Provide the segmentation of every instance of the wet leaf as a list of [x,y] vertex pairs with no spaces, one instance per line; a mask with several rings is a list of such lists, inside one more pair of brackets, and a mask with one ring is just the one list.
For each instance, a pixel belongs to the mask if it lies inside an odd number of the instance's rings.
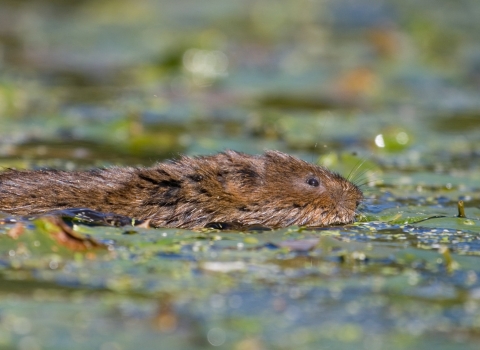
[[[61,219],[59,217],[51,216],[47,216],[34,220],[33,223],[38,233],[43,234],[54,240],[57,245],[64,246],[73,251],[83,251],[98,248],[106,248],[104,245],[89,237],[85,237],[76,232]],[[53,245],[52,249],[54,249]]]

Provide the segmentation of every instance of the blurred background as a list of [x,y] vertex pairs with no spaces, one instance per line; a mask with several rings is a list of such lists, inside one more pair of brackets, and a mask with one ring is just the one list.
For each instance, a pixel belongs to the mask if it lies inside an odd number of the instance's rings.
[[[183,154],[209,154],[229,148],[254,154],[273,148],[331,167],[361,185],[367,200],[360,206],[363,222],[320,232],[294,228],[269,232],[210,232],[75,225],[75,233],[100,240],[110,247],[102,253],[53,250],[40,220],[17,240],[9,237],[23,226],[0,225],[0,349],[63,349],[125,350],[142,348],[205,349],[217,348],[243,350],[286,349],[399,349],[477,350],[480,331],[480,157],[480,0],[176,0],[0,0],[0,169],[51,167],[67,169],[114,165],[147,165]],[[463,199],[468,219],[457,217],[457,202]]]
[[227,149],[258,153],[266,149],[280,149],[311,160],[317,159],[334,167],[339,157],[354,153],[384,166],[442,169],[451,165],[469,169],[479,149],[480,75],[480,4],[475,0],[450,1],[446,0],[364,0],[360,1],[304,0],[294,1],[252,0],[241,1],[81,0],[0,0],[0,166],[50,166],[70,168],[111,164],[147,164],[182,153],[201,154]]

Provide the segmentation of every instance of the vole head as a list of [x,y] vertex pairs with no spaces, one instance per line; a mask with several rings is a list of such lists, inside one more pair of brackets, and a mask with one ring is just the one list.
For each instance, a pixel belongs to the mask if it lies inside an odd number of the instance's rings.
[[[362,192],[356,186],[339,175],[321,167],[277,151],[269,151],[259,157],[232,151],[227,151],[213,156],[191,158],[185,157],[179,161],[168,164],[160,164],[147,178],[144,170],[143,178],[157,185],[150,191],[148,201],[143,202],[148,217],[152,212],[158,226],[165,225],[179,227],[199,228],[214,222],[235,222],[245,225],[262,225],[275,228],[293,225],[316,226],[323,226],[353,222],[357,206],[363,198]],[[160,179],[152,179],[158,175]]]
[[265,152],[265,176],[264,183],[261,189],[260,203],[264,216],[266,226],[287,226],[292,225],[323,226],[335,224],[343,224],[353,222],[357,206],[363,199],[363,195],[359,188],[341,176],[322,167],[311,164],[289,155],[276,151]]

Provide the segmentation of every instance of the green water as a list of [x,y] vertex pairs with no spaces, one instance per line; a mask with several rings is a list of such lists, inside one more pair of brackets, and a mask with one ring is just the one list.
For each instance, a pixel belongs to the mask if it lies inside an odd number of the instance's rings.
[[[147,165],[183,154],[209,154],[229,148],[255,154],[274,148],[335,169],[363,187],[366,199],[360,208],[362,215],[354,225],[315,230],[296,227],[264,232],[201,231],[74,225],[75,232],[103,243],[106,248],[85,252],[73,252],[50,239],[41,221],[27,226],[18,240],[8,235],[14,224],[0,224],[0,349],[240,349],[476,349],[480,332],[480,103],[479,1],[329,1],[227,1],[223,0],[185,1],[124,0],[82,1],[0,1],[0,167],[81,169],[113,165]],[[457,200],[464,200],[467,218],[458,218]]]

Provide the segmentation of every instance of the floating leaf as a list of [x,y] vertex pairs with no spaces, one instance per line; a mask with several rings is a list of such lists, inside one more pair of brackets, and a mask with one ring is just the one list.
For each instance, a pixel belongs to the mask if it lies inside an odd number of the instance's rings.
[[33,221],[34,224],[39,233],[46,235],[52,239],[58,244],[74,251],[83,251],[98,248],[106,248],[104,245],[89,237],[85,237],[76,232],[58,217],[52,216],[44,216]]

